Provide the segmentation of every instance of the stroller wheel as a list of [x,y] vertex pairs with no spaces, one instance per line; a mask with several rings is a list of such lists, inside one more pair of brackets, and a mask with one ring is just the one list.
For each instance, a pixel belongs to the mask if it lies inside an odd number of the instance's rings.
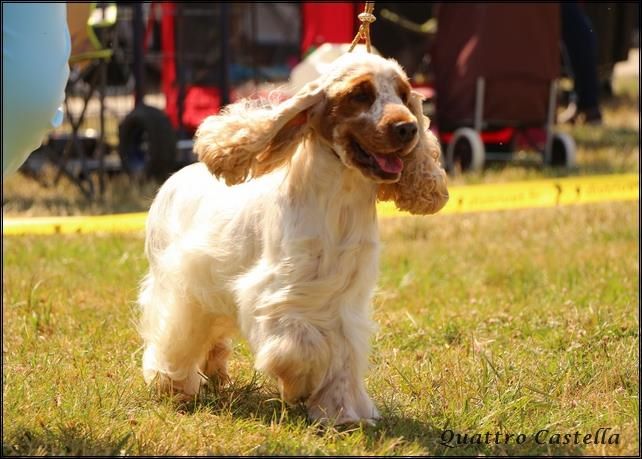
[[555,132],[553,135],[550,158],[549,159],[549,165],[556,167],[571,167],[575,166],[576,152],[576,146],[573,138],[569,135],[565,133]]
[[140,176],[154,179],[160,182],[164,181],[169,175],[177,169],[176,136],[172,125],[165,113],[151,106],[140,105],[127,115],[119,125],[119,152],[124,171],[133,176]]
[[446,150],[446,162],[448,170],[453,172],[457,169],[462,172],[479,170],[483,167],[485,160],[485,150],[484,145],[478,132],[473,129],[465,127],[457,129],[454,133],[451,141]]

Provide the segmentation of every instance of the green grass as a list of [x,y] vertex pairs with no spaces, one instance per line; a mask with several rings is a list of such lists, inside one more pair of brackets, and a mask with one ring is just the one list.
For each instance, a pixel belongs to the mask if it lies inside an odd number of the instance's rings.
[[[377,426],[342,430],[308,424],[303,408],[283,406],[273,382],[252,370],[252,360],[245,342],[237,341],[231,365],[232,385],[220,392],[207,391],[193,402],[182,405],[145,387],[140,371],[141,343],[134,326],[137,316],[134,303],[137,285],[146,267],[141,236],[103,235],[3,238],[3,454],[278,454],[389,455],[440,454],[638,454],[638,440],[638,246],[639,232],[637,203],[614,203],[565,208],[382,221],[383,252],[379,288],[374,307],[379,329],[375,336],[367,385],[384,418]],[[562,433],[589,433],[606,426],[619,433],[619,445],[537,445],[530,437],[542,428]],[[444,428],[460,433],[524,433],[529,439],[523,444],[487,444],[449,448],[439,445]]]

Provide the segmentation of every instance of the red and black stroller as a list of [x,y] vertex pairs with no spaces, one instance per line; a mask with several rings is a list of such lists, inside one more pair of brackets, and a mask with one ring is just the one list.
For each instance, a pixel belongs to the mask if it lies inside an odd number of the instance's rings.
[[451,171],[481,169],[487,160],[510,160],[518,150],[535,150],[541,153],[545,164],[557,166],[573,166],[575,158],[575,143],[569,135],[554,131],[557,101],[556,81],[560,74],[560,29],[559,4],[528,4],[442,3],[436,12],[438,27],[432,57],[435,75],[436,103],[436,122],[447,168]]
[[[218,112],[221,107],[242,97],[272,95],[269,84],[257,83],[281,83],[287,80],[291,70],[301,57],[323,43],[349,43],[357,28],[357,14],[363,7],[357,3],[254,3],[152,2],[145,32],[145,42],[148,56],[155,51],[160,72],[160,88],[165,98],[164,111],[140,103],[120,124],[119,150],[125,169],[131,172],[142,171],[161,180],[181,166],[195,160],[192,150],[192,137],[200,122],[207,116]],[[155,50],[148,49],[155,42]]]

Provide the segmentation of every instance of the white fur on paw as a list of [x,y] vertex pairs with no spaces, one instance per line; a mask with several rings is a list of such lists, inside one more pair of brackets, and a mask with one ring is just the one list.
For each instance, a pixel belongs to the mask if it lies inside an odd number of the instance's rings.
[[199,373],[194,370],[188,372],[187,377],[180,379],[164,371],[159,369],[160,366],[157,360],[154,347],[150,346],[145,350],[143,358],[143,375],[145,382],[149,385],[155,384],[162,393],[173,394],[182,394],[190,397],[198,394],[201,385],[205,380]]

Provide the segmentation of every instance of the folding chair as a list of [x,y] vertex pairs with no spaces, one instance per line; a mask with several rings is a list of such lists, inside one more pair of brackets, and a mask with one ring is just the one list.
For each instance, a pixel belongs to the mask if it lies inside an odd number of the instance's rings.
[[[48,147],[53,161],[59,168],[53,183],[57,185],[63,174],[76,184],[88,199],[95,195],[95,187],[91,176],[93,172],[98,171],[99,194],[102,195],[104,191],[105,166],[104,161],[106,147],[105,138],[105,107],[104,103],[107,78],[107,66],[114,53],[113,47],[115,43],[114,35],[117,16],[117,8],[115,4],[90,3],[88,11],[89,15],[86,26],[85,46],[73,51],[69,61],[71,72],[67,86],[64,104],[67,121],[72,133],[61,136],[50,135]],[[97,93],[99,104],[99,126],[97,131],[81,129],[86,120],[88,104]],[[83,89],[80,99],[81,110],[75,115],[71,105],[73,95],[79,87]],[[74,4],[69,4],[71,9]]]

